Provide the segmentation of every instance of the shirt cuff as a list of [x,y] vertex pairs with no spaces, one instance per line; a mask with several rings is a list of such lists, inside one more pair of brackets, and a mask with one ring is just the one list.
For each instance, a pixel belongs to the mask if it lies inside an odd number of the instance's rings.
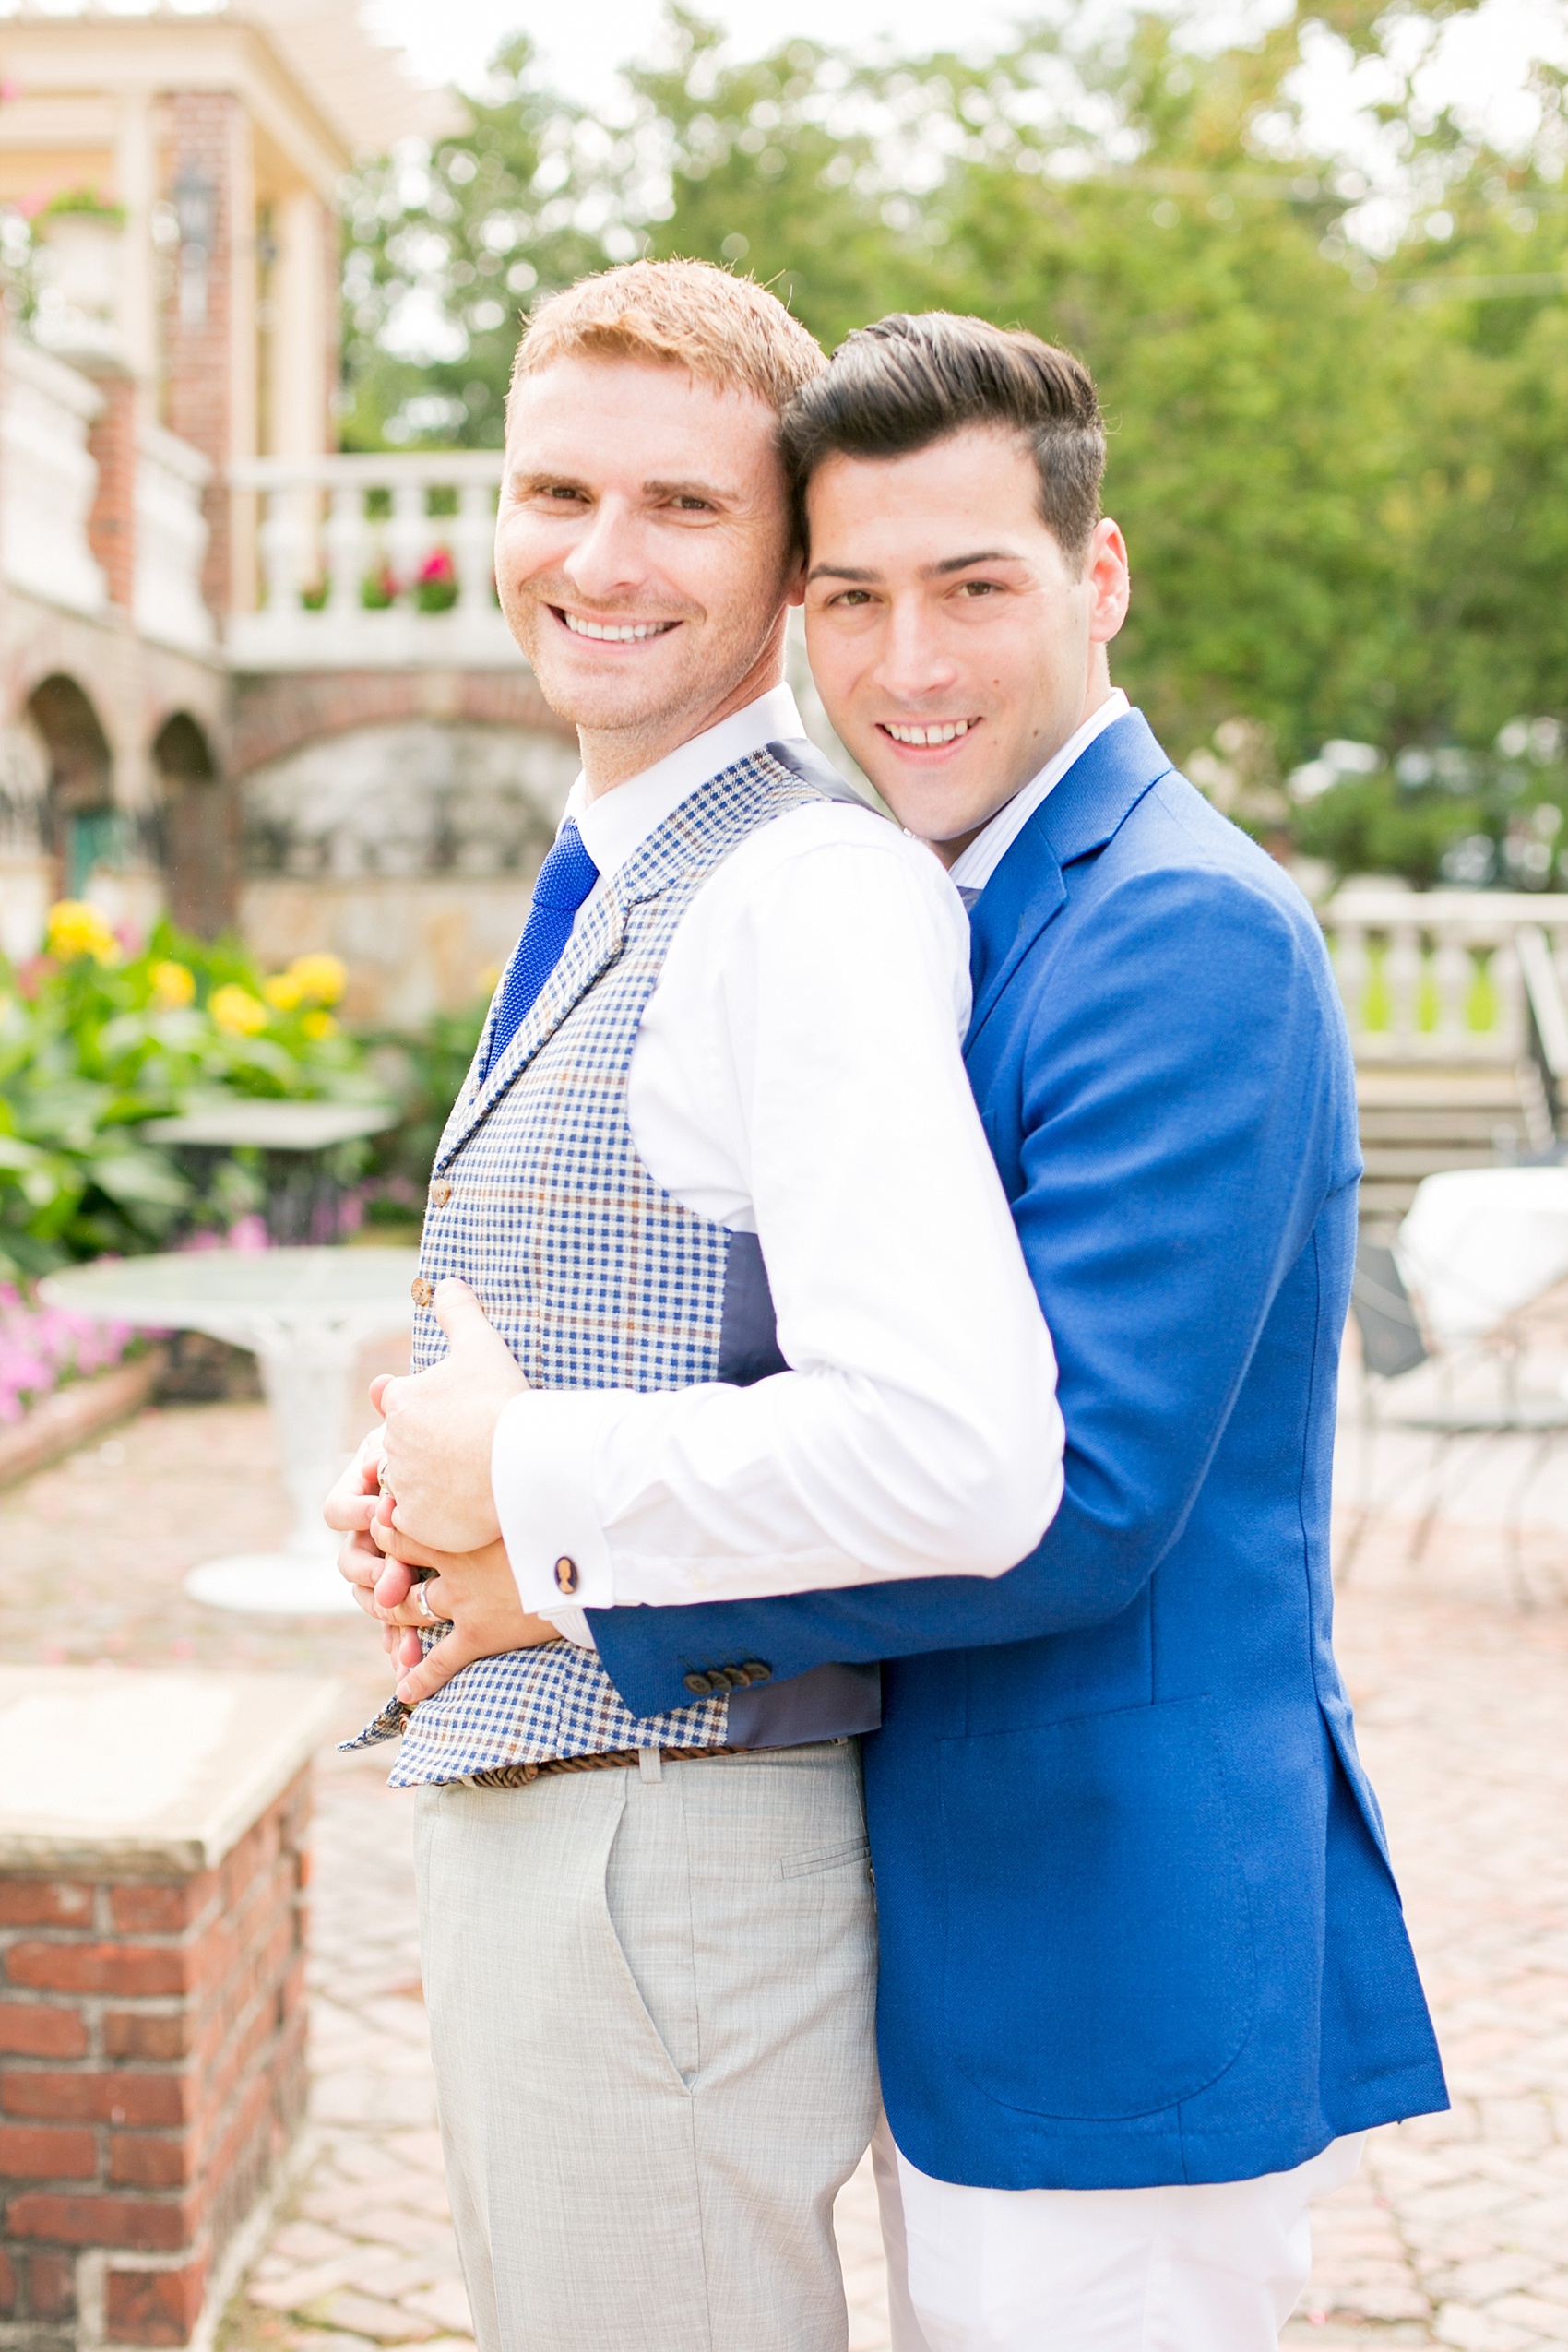
[[551,1613],[566,1602],[576,1610],[614,1606],[613,1564],[593,1497],[592,1463],[600,1430],[623,1401],[616,1391],[528,1391],[512,1398],[499,1418],[492,1445],[493,1493],[505,1547],[524,1608],[536,1615]]
[[581,1608],[564,1603],[539,1612],[550,1621],[563,1639],[572,1645],[597,1652],[597,1645],[585,1612]]

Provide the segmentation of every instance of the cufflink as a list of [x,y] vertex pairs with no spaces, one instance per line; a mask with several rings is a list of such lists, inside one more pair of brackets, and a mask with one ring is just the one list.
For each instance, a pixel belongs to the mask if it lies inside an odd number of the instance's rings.
[[580,1574],[576,1562],[570,1556],[562,1556],[554,1562],[553,1575],[558,1589],[564,1594],[572,1594],[577,1590],[580,1583]]

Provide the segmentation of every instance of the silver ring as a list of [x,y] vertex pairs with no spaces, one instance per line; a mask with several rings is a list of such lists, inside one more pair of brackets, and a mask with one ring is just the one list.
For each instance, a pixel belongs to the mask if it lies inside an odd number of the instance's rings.
[[434,1624],[442,1622],[430,1607],[425,1589],[427,1578],[420,1578],[412,1587],[410,1598],[414,1605],[426,1622]]

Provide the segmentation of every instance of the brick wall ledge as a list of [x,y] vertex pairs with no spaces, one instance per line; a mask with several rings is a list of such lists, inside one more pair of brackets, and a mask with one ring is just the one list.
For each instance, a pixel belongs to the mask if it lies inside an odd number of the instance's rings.
[[306,2090],[304,1980],[311,1757],[343,1705],[334,1685],[299,1676],[0,1667],[0,2352],[101,2352],[210,2345],[232,2261],[244,2259],[245,2224],[276,2180],[303,2120]]
[[0,1488],[15,1482],[59,1459],[107,1428],[138,1411],[148,1400],[164,1362],[163,1350],[155,1348],[135,1360],[53,1392],[30,1410],[23,1421],[0,1431]]
[[101,1881],[134,1881],[212,1871],[342,1722],[342,1685],[321,1678],[279,1673],[209,1674],[30,1666],[0,1669],[0,1871],[72,1872]]

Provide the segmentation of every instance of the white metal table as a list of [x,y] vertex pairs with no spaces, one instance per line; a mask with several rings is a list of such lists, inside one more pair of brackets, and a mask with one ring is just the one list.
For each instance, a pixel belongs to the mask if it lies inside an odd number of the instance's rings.
[[418,1269],[418,1251],[383,1247],[319,1247],[184,1252],[76,1266],[47,1277],[39,1289],[48,1303],[95,1317],[154,1329],[190,1328],[255,1352],[275,1423],[296,1522],[282,1552],[237,1554],[199,1565],[184,1580],[191,1596],[213,1606],[272,1614],[336,1614],[356,1606],[334,1562],[339,1540],[322,1522],[322,1502],[345,1460],[340,1442],[359,1350],[371,1338],[393,1336],[411,1324],[410,1284]]
[[1437,1173],[1423,1180],[1397,1237],[1396,1253],[1406,1286],[1418,1293],[1429,1325],[1443,1339],[1459,1341],[1481,1337],[1568,1276],[1568,1168],[1545,1166],[1461,1170]]

